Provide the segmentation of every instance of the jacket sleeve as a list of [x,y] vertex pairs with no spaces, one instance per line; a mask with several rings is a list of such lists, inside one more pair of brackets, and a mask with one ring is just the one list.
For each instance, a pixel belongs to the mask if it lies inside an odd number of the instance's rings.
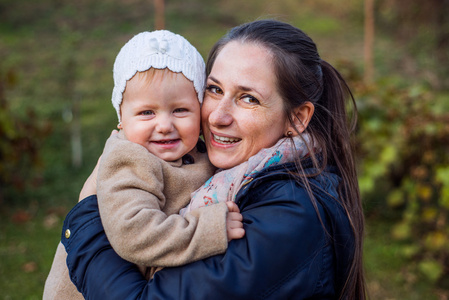
[[[64,230],[72,230],[70,239],[62,238],[68,253],[67,262],[71,278],[87,299],[257,299],[305,299],[317,294],[324,287],[331,292],[319,299],[331,299],[333,287],[333,259],[323,227],[327,223],[324,217],[321,223],[307,193],[292,182],[272,182],[259,192],[251,193],[247,196],[258,199],[242,209],[246,233],[244,238],[231,241],[225,254],[212,257],[181,267],[167,268],[155,274],[154,278],[147,282],[133,265],[121,259],[114,253],[107,240],[102,228],[94,198],[84,200],[68,214],[64,225]],[[323,211],[318,205],[318,209],[321,215]]]
[[51,268],[45,283],[42,300],[47,300],[62,299],[79,300],[83,300],[84,298],[81,293],[77,291],[77,289],[70,279],[66,262],[67,255],[64,246],[60,243],[59,243],[55,254]]
[[227,240],[226,225],[227,206],[223,203],[219,205],[214,205],[192,212],[184,217],[176,214],[168,216],[163,211],[165,205],[163,169],[161,161],[148,153],[146,149],[139,145],[112,136],[108,141],[101,159],[98,177],[98,203],[102,221],[106,234],[114,250],[124,259],[139,265],[155,267],[166,267],[183,265],[207,257],[224,252],[228,244]]

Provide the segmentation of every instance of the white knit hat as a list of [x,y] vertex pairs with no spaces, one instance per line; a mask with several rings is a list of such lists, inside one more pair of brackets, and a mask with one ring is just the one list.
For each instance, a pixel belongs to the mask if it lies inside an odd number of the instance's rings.
[[127,81],[131,79],[137,72],[141,72],[151,69],[149,68],[163,69],[167,68],[174,72],[181,72],[187,79],[191,80],[197,93],[199,102],[202,103],[205,83],[205,64],[203,59],[199,52],[183,37],[166,30],[161,30],[150,32],[143,32],[136,35],[123,46],[116,58],[113,69],[114,86],[112,94],[112,103],[117,112],[119,121],[121,120],[120,115],[120,105],[122,102],[122,95],[125,89]]

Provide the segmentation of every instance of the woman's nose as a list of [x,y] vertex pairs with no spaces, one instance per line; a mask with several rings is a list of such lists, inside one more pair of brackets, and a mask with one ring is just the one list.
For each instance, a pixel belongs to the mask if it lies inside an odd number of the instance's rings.
[[212,108],[210,112],[208,120],[210,125],[218,127],[221,126],[230,126],[233,120],[232,109],[232,101],[226,101],[225,99],[221,99],[220,101],[213,102],[217,103]]

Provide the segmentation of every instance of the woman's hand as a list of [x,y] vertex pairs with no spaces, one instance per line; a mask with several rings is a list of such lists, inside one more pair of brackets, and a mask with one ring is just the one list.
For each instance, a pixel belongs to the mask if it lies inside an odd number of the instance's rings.
[[98,169],[101,158],[101,156],[100,156],[95,167],[90,175],[84,184],[79,196],[79,202],[88,196],[96,194],[97,190],[97,179]]
[[228,242],[234,239],[238,239],[242,238],[245,234],[245,230],[243,228],[243,224],[242,222],[243,218],[238,207],[235,203],[231,201],[227,201],[226,203],[228,208],[228,212],[226,221],[226,225]]

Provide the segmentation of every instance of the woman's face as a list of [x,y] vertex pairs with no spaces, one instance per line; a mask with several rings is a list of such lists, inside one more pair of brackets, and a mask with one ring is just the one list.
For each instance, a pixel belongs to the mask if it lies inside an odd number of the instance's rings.
[[286,132],[289,124],[283,109],[283,101],[277,90],[271,55],[265,47],[252,43],[243,43],[234,41],[227,44],[218,55],[207,79],[207,84],[205,96],[202,108],[202,124],[209,157],[212,164],[219,168],[228,169],[248,160],[252,156],[259,152],[263,148],[272,147]]

